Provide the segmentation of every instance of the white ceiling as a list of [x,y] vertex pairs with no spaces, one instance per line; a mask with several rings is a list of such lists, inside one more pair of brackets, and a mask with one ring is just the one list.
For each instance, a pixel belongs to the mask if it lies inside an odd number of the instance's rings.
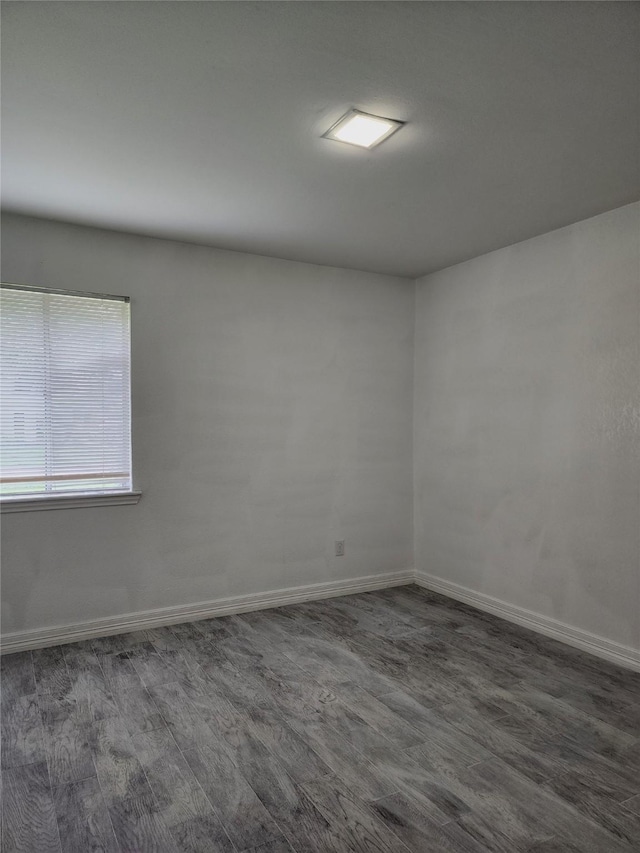
[[[358,268],[414,277],[640,198],[640,4],[634,3],[262,2],[3,2],[3,204],[7,210],[323,264]],[[322,133],[350,106],[406,121],[408,126],[371,153],[321,138]]]

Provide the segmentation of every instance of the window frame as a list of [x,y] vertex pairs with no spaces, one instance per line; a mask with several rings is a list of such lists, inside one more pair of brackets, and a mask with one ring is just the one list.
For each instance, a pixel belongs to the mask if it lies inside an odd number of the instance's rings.
[[[0,513],[80,508],[99,506],[130,505],[138,503],[143,492],[133,486],[134,477],[132,456],[133,456],[133,428],[132,414],[130,409],[129,440],[131,459],[130,488],[125,490],[87,493],[88,492],[17,495],[0,495]],[[12,283],[2,281],[0,285],[0,289],[7,289],[59,295],[127,302],[131,307],[131,300],[128,296]],[[132,408],[131,349],[131,314],[130,312],[129,341],[129,381],[130,385],[129,392],[130,407]]]

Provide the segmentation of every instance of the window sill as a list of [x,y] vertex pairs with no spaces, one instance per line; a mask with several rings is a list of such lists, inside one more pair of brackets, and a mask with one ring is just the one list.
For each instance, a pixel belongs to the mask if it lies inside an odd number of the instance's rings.
[[142,496],[142,491],[130,491],[107,494],[88,494],[49,496],[6,498],[0,501],[0,509],[1,513],[80,508],[102,506],[127,505],[137,504]]

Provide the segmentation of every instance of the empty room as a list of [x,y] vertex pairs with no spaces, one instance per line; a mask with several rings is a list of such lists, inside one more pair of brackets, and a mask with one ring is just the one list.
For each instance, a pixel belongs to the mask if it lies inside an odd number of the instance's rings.
[[2,4],[2,180],[0,366],[2,853],[637,853],[640,849],[640,4],[632,2],[279,2],[5,0]]

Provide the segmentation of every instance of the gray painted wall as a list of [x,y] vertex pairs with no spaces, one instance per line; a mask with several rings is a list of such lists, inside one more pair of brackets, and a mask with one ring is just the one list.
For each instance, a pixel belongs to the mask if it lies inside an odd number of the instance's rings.
[[[64,288],[126,293],[132,295],[134,455],[135,478],[145,495],[138,506],[12,514],[3,517],[3,632],[27,630],[161,607],[409,568],[412,564],[412,499],[415,512],[416,567],[423,571],[636,648],[640,647],[640,423],[638,373],[640,362],[640,205],[634,204],[457,266],[418,281],[415,311],[415,398],[413,388],[414,290],[406,280],[276,260],[14,216],[3,217],[3,280]],[[346,539],[346,557],[333,557],[333,541]]]
[[640,205],[636,203],[422,278],[417,284],[414,421],[416,563],[417,569],[639,649],[640,643]]
[[[3,632],[66,624],[142,610],[410,568],[412,564],[412,394],[414,287],[408,280],[271,259],[9,215],[3,219],[3,280],[59,288],[128,294],[132,297],[133,425],[135,484],[145,492],[139,505],[12,514],[3,516],[2,580]],[[346,556],[333,557],[336,539],[346,539]]]

